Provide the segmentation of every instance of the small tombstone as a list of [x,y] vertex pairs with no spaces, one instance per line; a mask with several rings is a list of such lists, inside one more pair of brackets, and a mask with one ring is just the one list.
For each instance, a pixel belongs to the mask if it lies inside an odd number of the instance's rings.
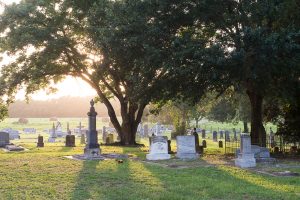
[[202,129],[201,133],[202,131],[202,139],[205,139],[206,137],[206,133],[205,129]]
[[220,139],[224,139],[224,131],[222,130],[218,133],[220,133]]
[[44,147],[44,143],[43,136],[40,136],[39,134],[38,138],[37,147]]
[[84,135],[82,132],[81,137],[80,143],[82,144],[86,144],[85,133]]
[[108,134],[106,138],[106,144],[110,144],[114,143],[114,138],[113,134]]
[[161,160],[170,159],[171,157],[169,153],[168,155],[168,140],[166,136],[153,136],[151,140],[150,147],[150,153],[146,155],[147,160]]
[[149,128],[147,124],[145,124],[144,127],[144,136],[147,137],[149,136]]
[[196,151],[195,142],[195,137],[193,136],[178,136],[176,137],[177,147],[177,152],[176,157],[180,158],[181,159],[196,159],[200,156],[199,155]]
[[202,143],[203,148],[207,148],[207,145],[206,140],[203,140]]
[[239,158],[235,159],[235,165],[242,168],[255,167],[256,165],[256,161],[254,157],[254,153],[252,153],[251,148],[251,140],[250,135],[244,134],[241,135],[240,149],[240,153],[238,153],[238,157]]
[[230,141],[230,133],[227,129],[225,132],[225,141],[231,142]]
[[4,147],[9,144],[10,144],[10,142],[9,133],[5,132],[0,132],[0,147]]
[[220,140],[219,143],[219,148],[223,148],[223,141]]
[[75,147],[75,135],[66,135],[66,141],[65,146],[68,147]]
[[218,135],[217,132],[218,131],[213,131],[213,141],[216,142],[218,141],[218,137],[216,136]]

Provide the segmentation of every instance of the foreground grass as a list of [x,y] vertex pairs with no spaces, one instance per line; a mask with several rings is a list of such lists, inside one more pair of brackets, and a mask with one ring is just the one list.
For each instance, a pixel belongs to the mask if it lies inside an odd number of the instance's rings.
[[[83,146],[79,145],[74,148],[69,148],[63,147],[63,143],[52,144],[46,143],[46,148],[37,148],[32,144],[23,144],[29,151],[14,153],[10,153],[0,152],[0,199],[102,199],[128,199],[132,200],[137,199],[193,199],[300,199],[300,182],[299,177],[274,177],[257,174],[248,170],[244,170],[227,165],[212,165],[205,157],[193,162],[185,162],[192,168],[170,168],[143,162],[145,155],[144,149],[134,148],[110,147],[106,146],[101,148],[105,154],[109,152],[132,154],[138,156],[139,159],[131,159],[125,160],[123,164],[118,164],[115,160],[97,161],[77,161],[64,158],[65,155],[80,154],[83,150]],[[186,163],[182,161],[175,161],[184,165]],[[168,163],[168,161],[163,161],[160,163]]]

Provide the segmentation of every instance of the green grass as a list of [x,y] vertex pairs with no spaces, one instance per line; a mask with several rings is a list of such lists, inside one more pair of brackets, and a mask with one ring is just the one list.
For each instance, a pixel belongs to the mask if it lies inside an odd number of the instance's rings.
[[[63,157],[69,155],[82,154],[84,146],[79,144],[80,139],[76,138],[76,147],[72,148],[64,147],[64,139],[57,143],[45,143],[45,148],[36,148],[37,136],[32,134],[27,135],[21,134],[21,140],[15,140],[11,142],[25,147],[29,151],[8,153],[0,150],[0,199],[31,199],[69,199],[73,200],[88,199],[121,199],[136,200],[147,199],[151,200],[166,199],[178,200],[203,199],[300,199],[300,177],[274,177],[257,173],[253,170],[245,170],[237,168],[232,165],[232,159],[224,156],[224,149],[218,148],[217,143],[207,140],[207,148],[204,156],[194,161],[184,161],[176,159],[165,161],[150,162],[145,160],[145,156],[149,148],[147,139],[139,140],[147,146],[140,148],[101,146],[102,153],[118,153],[135,155],[133,159],[126,159],[123,164],[118,164],[115,160],[95,161],[81,161],[71,160]],[[0,124],[0,128],[9,127],[20,130],[25,127],[33,127],[38,129],[38,133],[43,134],[47,138],[47,134],[42,133],[43,129],[50,128],[52,123],[45,119],[29,119],[29,125],[15,125],[11,123],[18,119],[8,119]],[[258,165],[257,170],[264,170],[268,172],[287,171],[299,172],[300,160],[282,160],[279,168],[274,165],[266,166]],[[80,120],[84,126],[87,120],[73,119],[59,119],[63,124],[70,121],[70,127],[77,126]],[[172,140],[172,149],[176,151],[176,142]],[[98,127],[103,124],[99,122]]]
[[[141,148],[130,148],[102,146],[102,150],[105,154],[110,152],[132,154],[140,159],[126,159],[123,164],[118,164],[115,160],[97,161],[83,161],[69,160],[63,156],[83,153],[83,145],[78,144],[75,148],[65,148],[62,143],[45,143],[45,148],[36,148],[34,142],[26,143],[22,140],[15,140],[15,144],[21,144],[30,151],[7,153],[0,151],[0,199],[90,199],[126,199],[131,200],[138,199],[170,199],[174,200],[199,199],[300,199],[300,182],[299,177],[274,177],[258,174],[252,171],[239,169],[230,165],[226,165],[221,162],[222,155],[207,155],[195,161],[181,161],[177,159],[155,162],[159,164],[172,164],[178,166],[186,166],[189,168],[171,168],[144,162],[147,147]],[[208,150],[213,152],[214,147]]]

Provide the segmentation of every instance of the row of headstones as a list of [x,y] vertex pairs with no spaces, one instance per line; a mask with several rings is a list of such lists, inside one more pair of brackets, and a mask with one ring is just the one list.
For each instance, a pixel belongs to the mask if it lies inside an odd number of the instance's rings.
[[[65,146],[68,147],[75,147],[75,135],[66,135]],[[37,147],[44,147],[44,140],[43,136],[40,136],[39,134],[38,138]],[[81,137],[81,142],[79,143],[83,144],[86,144],[85,134],[82,134]],[[55,138],[49,138],[48,142],[55,142]],[[54,139],[54,141],[52,140]]]
[[[171,158],[170,151],[170,142],[168,146],[168,138],[165,136],[152,136],[150,142],[150,150],[149,154],[146,155],[147,160],[164,160],[169,159]],[[187,136],[177,136],[176,138],[177,146],[177,150],[176,157],[182,159],[197,159],[199,156],[199,154],[196,143],[195,138],[192,134]]]

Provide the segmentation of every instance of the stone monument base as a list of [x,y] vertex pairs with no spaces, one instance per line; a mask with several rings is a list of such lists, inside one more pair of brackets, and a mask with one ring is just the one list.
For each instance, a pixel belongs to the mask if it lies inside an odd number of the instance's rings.
[[244,168],[255,167],[256,165],[256,161],[254,157],[254,154],[253,153],[249,153],[245,154],[240,153],[239,152],[237,160],[236,158],[235,161],[235,165],[239,167]]
[[176,156],[177,158],[182,159],[198,159],[199,158],[199,154],[197,153],[177,153]]
[[171,158],[171,155],[169,154],[147,154],[146,157],[147,160],[166,160]]
[[100,148],[85,148],[84,151],[84,156],[87,158],[91,158],[100,156],[101,152]]

